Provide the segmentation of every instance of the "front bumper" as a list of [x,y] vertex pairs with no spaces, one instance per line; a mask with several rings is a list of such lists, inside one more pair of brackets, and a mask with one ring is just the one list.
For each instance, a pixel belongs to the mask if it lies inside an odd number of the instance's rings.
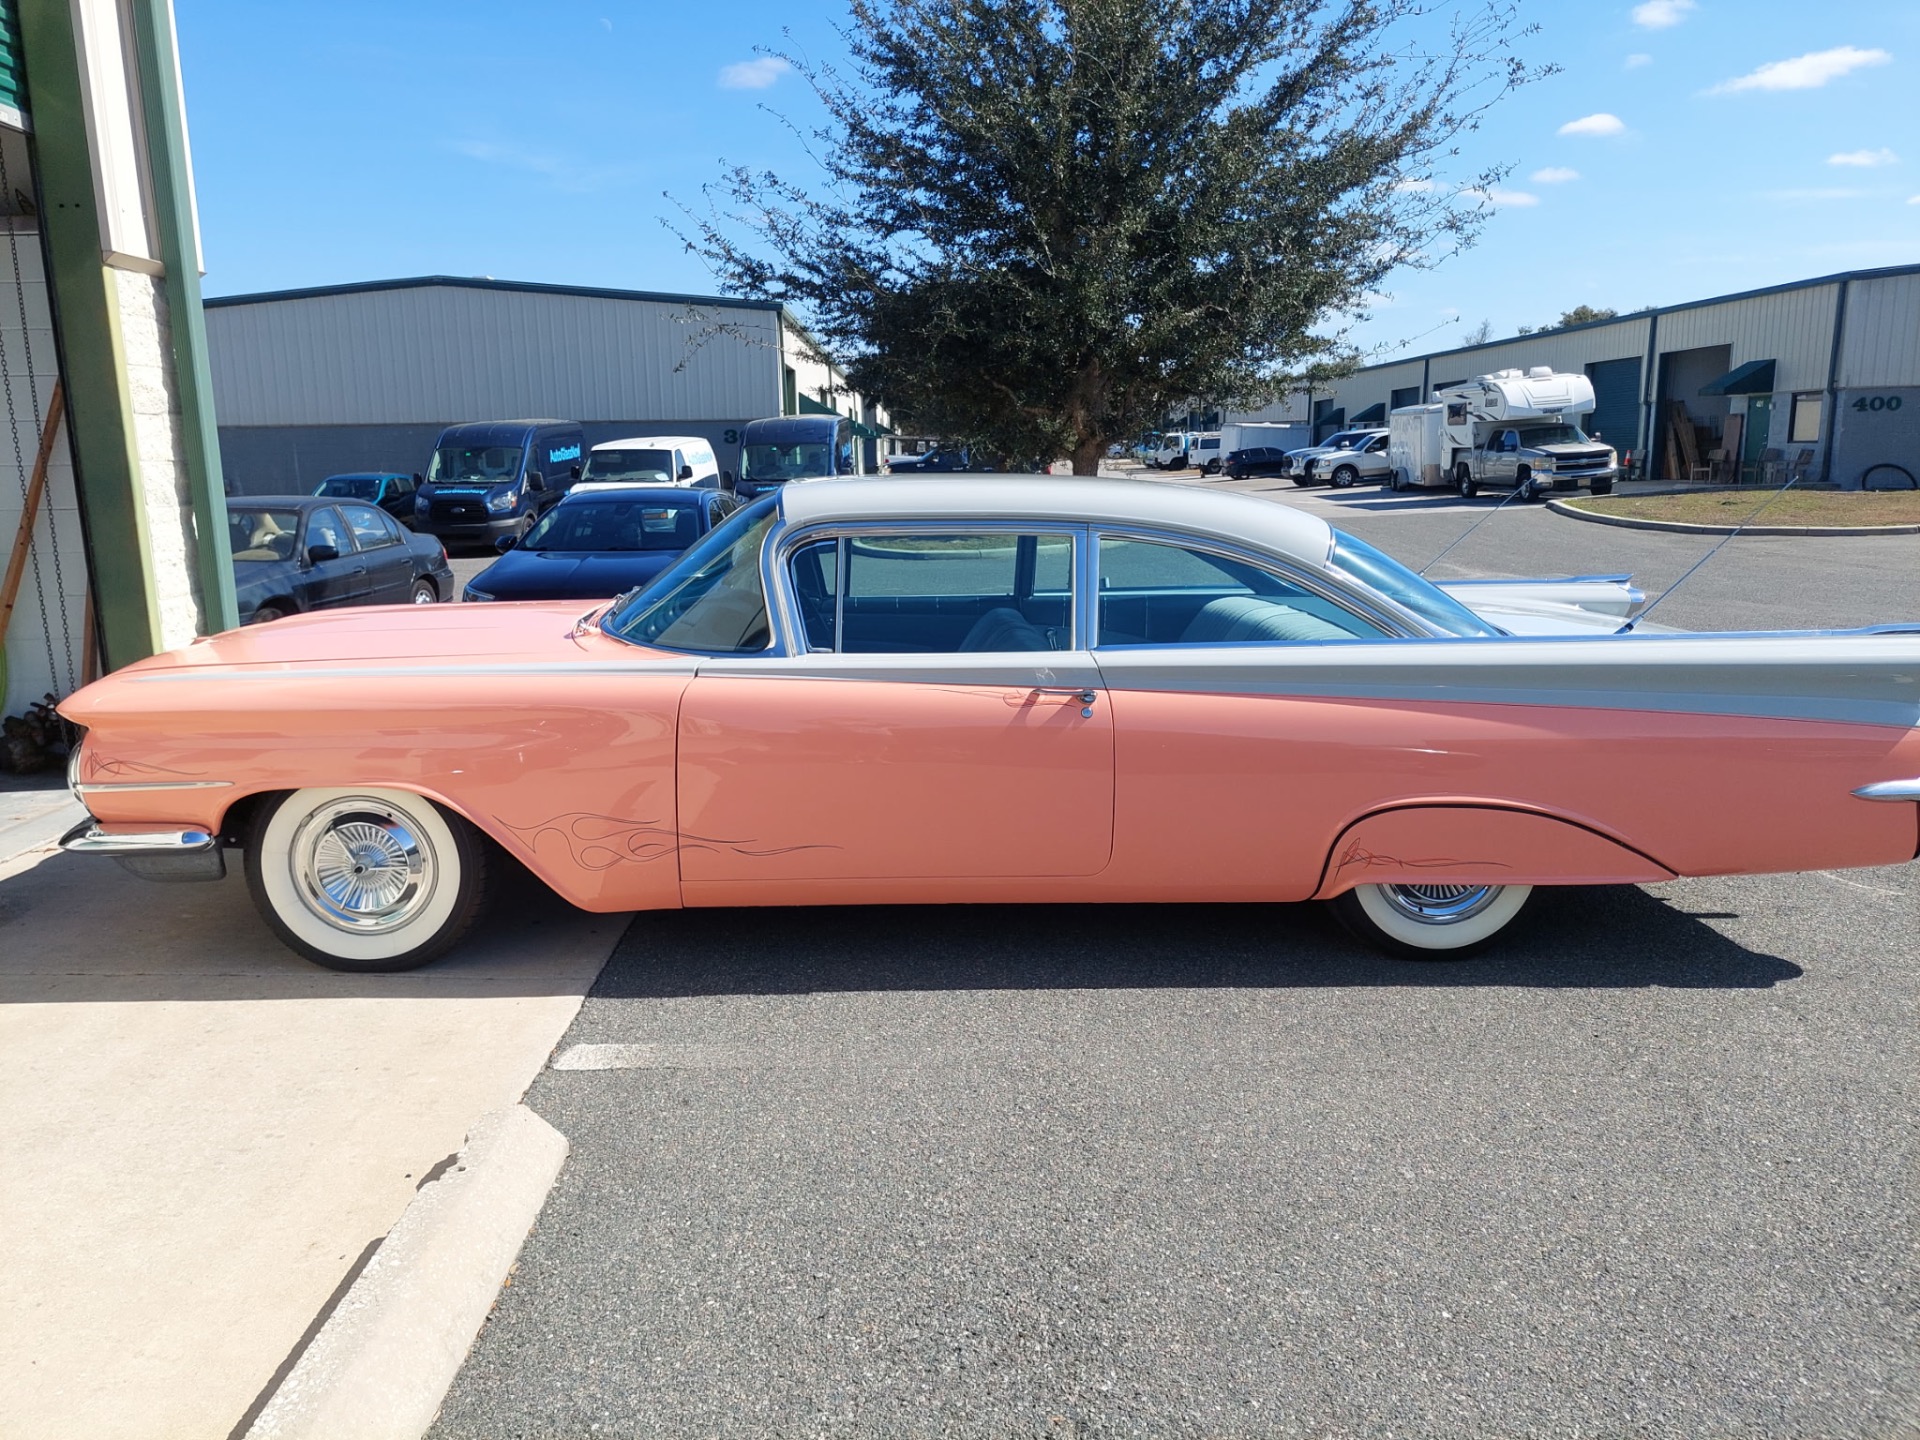
[[91,815],[61,837],[61,849],[76,853],[107,855],[141,878],[165,881],[219,880],[225,876],[225,861],[217,836],[204,828],[194,827],[133,833],[104,833]]
[[518,534],[527,521],[525,515],[510,515],[483,521],[461,520],[436,520],[429,517],[417,517],[414,526],[416,532],[445,540],[493,540],[509,534]]

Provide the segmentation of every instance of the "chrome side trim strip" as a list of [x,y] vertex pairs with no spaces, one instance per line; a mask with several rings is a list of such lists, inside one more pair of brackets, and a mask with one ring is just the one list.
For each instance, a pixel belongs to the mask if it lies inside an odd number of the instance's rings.
[[101,831],[96,821],[89,818],[66,833],[60,841],[61,849],[74,852],[115,855],[160,854],[179,854],[210,850],[216,845],[216,837],[205,829],[191,828],[145,833],[109,834]]
[[119,793],[145,791],[161,791],[232,788],[234,782],[218,781],[179,781],[175,782],[99,782],[77,783],[70,787],[75,795],[82,796],[95,793]]
[[1908,779],[1878,782],[1857,788],[1852,793],[1863,800],[1896,802],[1903,801],[1920,801],[1920,777]]

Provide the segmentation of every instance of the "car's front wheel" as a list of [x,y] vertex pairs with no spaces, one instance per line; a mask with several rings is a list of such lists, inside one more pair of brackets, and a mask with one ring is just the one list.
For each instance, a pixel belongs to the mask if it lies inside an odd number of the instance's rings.
[[1356,467],[1349,465],[1341,465],[1332,472],[1331,483],[1336,488],[1349,488],[1356,484],[1359,478],[1359,473]]
[[284,943],[311,961],[330,969],[362,973],[403,971],[427,964],[453,946],[471,925],[485,893],[486,851],[481,835],[469,823],[416,794],[370,787],[354,789],[310,789],[293,792],[262,808],[255,819],[246,858],[247,885],[260,912]]
[[1421,884],[1417,885],[1374,884],[1358,886],[1330,902],[1341,921],[1361,940],[1402,958],[1432,960],[1464,958],[1491,943],[1521,912],[1533,892],[1531,886]]

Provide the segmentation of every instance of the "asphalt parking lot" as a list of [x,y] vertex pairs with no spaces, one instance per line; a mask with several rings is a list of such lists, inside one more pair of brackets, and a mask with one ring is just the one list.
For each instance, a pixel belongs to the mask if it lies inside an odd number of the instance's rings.
[[[1920,867],[1547,893],[1493,954],[1453,964],[1397,964],[1360,949],[1314,907],[1231,906],[699,911],[637,917],[529,1098],[572,1142],[572,1157],[432,1434],[448,1437],[611,1434],[1893,1436],[1920,1430],[1915,1114],[1920,1114]],[[1920,618],[1920,536],[1814,540],[1738,539],[1657,614],[1667,624],[1720,630]],[[1631,571],[1656,595],[1713,540],[1602,527],[1510,505],[1448,555],[1435,576]],[[1284,491],[1418,568],[1496,503]]]

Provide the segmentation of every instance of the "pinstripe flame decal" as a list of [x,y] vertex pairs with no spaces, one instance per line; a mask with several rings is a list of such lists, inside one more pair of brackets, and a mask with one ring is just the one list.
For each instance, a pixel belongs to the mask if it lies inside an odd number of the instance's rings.
[[526,826],[516,825],[496,816],[500,824],[517,836],[530,852],[536,852],[541,839],[555,836],[565,844],[576,867],[596,873],[624,863],[647,863],[690,849],[728,851],[749,858],[763,858],[806,850],[841,848],[833,845],[807,844],[765,847],[752,840],[727,840],[686,834],[651,820],[632,820],[586,812],[572,812]]

